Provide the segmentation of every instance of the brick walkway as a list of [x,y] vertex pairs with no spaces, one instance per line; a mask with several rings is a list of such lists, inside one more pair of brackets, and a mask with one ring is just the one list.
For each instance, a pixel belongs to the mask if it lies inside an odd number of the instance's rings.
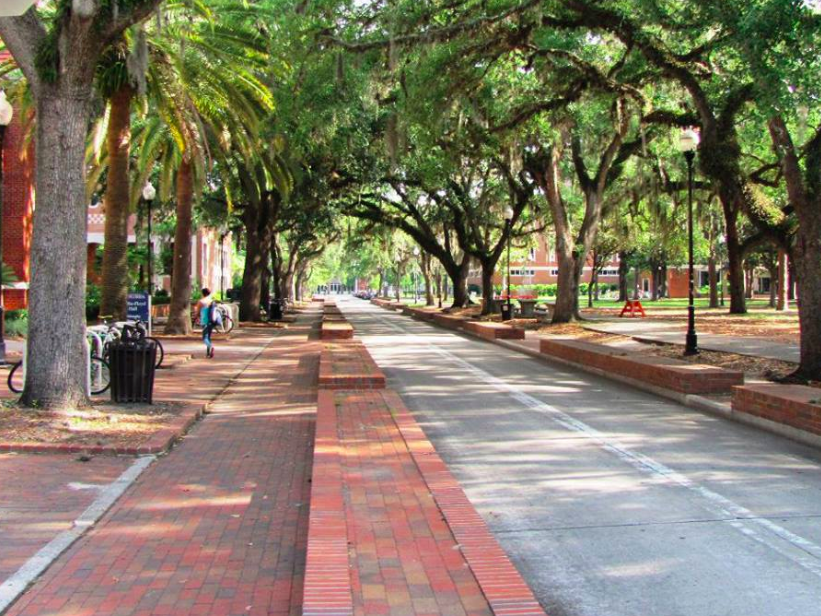
[[[236,615],[294,615],[300,612],[302,570],[304,566],[317,370],[318,344],[307,340],[308,325],[301,325],[275,339],[212,406],[211,413],[170,454],[153,465],[100,522],[98,526],[65,553],[11,609],[9,615],[65,616]],[[254,344],[241,340],[218,349],[218,360],[207,366],[182,366],[175,382],[158,382],[163,398],[200,399],[218,386],[227,366],[252,352]]]
[[339,438],[344,449],[342,468],[346,494],[346,514],[351,551],[354,613],[360,615],[419,616],[428,615],[457,616],[484,616],[492,613],[479,587],[392,417],[389,405],[381,391],[337,392]]
[[132,463],[134,459],[113,457],[97,458],[87,462],[79,462],[75,456],[60,455],[2,454],[0,458],[0,582],[7,579],[41,548],[61,532],[70,529],[74,520],[86,509],[99,494],[98,488],[111,483]]

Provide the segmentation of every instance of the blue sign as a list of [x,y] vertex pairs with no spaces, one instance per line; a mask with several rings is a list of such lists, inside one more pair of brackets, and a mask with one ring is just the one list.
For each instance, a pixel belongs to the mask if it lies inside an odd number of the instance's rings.
[[127,319],[131,321],[140,320],[145,323],[149,323],[150,319],[151,305],[151,299],[148,293],[141,292],[129,293],[127,299]]

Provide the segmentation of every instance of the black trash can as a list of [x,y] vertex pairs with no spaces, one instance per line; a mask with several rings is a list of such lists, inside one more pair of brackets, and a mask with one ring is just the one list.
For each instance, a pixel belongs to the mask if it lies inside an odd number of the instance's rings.
[[505,302],[501,304],[501,309],[502,321],[508,321],[512,319],[512,315],[513,309],[512,304],[508,303],[509,302]]
[[268,317],[270,321],[282,320],[283,316],[283,304],[282,300],[272,299],[270,301],[269,308]]
[[153,387],[154,383],[157,349],[156,342],[142,338],[129,339],[125,338],[110,344],[109,358],[111,381],[111,398],[113,402],[122,403],[153,403]]

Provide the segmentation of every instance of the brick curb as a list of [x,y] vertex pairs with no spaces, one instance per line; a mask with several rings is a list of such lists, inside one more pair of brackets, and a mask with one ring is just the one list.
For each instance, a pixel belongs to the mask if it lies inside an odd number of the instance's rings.
[[488,602],[494,614],[498,616],[547,616],[545,612],[522,577],[465,494],[459,483],[453,476],[397,393],[388,389],[383,394],[392,416],[421,474],[461,549],[463,555]]
[[319,391],[318,395],[309,520],[302,612],[303,616],[351,616],[353,612],[353,591],[350,570],[347,529],[337,428],[336,406],[333,391]]

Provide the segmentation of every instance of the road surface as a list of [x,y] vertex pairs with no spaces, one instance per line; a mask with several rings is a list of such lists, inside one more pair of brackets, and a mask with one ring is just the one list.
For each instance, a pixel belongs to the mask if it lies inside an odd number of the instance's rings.
[[750,427],[713,417],[616,383],[443,330],[352,298],[338,302],[371,352],[463,486],[468,495],[551,616],[821,616],[821,452]]

